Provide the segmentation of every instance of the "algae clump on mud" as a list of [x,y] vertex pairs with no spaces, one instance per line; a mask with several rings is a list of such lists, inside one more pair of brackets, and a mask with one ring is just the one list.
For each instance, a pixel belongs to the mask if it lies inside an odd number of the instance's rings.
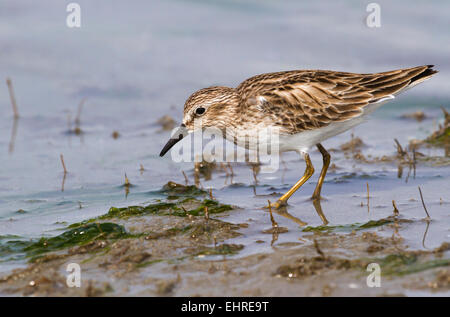
[[348,232],[361,230],[378,227],[391,223],[396,221],[394,217],[391,216],[377,220],[371,220],[365,223],[357,223],[345,225],[341,225],[329,226],[324,225],[315,227],[310,226],[306,227],[301,231],[306,232]]
[[440,126],[439,130],[436,131],[428,137],[425,141],[430,144],[443,147],[448,148],[450,147],[450,113],[447,112],[445,108],[442,108],[444,115],[444,125]]
[[82,246],[97,240],[114,240],[132,238],[136,238],[148,235],[148,233],[131,234],[121,225],[109,222],[102,222],[102,220],[125,219],[131,217],[147,215],[170,216],[186,217],[191,216],[205,216],[205,210],[209,214],[216,214],[234,209],[231,205],[222,204],[214,200],[205,198],[199,196],[206,196],[206,192],[194,186],[186,186],[170,182],[157,192],[167,196],[168,201],[159,201],[145,206],[111,207],[107,213],[101,216],[72,224],[67,227],[68,230],[54,237],[43,237],[39,239],[27,240],[19,240],[20,236],[13,240],[2,242],[0,246],[0,256],[3,257],[15,254],[21,257],[34,257],[48,252],[61,250],[76,246]]
[[27,257],[34,257],[48,252],[61,250],[75,246],[81,246],[93,241],[100,240],[112,240],[128,238],[135,236],[128,233],[123,226],[112,223],[93,223],[80,226],[74,229],[70,229],[55,237],[43,237],[38,240],[31,240],[27,241],[17,240],[8,241],[3,247],[0,255],[4,256],[14,253],[22,253]]
[[206,198],[198,199],[202,196],[206,196],[207,192],[200,189],[193,185],[189,186],[178,184],[173,182],[169,182],[160,190],[156,193],[167,195],[167,201],[158,200],[154,203],[144,206],[111,207],[107,213],[101,216],[70,225],[69,228],[75,228],[84,224],[106,219],[126,219],[131,217],[147,215],[188,217],[189,216],[205,216],[206,211],[210,214],[217,214],[235,209],[230,205],[220,203],[215,200]]

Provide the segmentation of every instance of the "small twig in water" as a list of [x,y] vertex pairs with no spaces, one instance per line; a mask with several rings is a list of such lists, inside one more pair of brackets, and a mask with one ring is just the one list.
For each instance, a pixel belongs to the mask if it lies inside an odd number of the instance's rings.
[[72,130],[72,124],[71,119],[72,121],[71,116],[71,115],[69,112],[67,116],[68,122],[68,128],[69,134]]
[[209,195],[211,200],[214,200],[214,198],[212,194],[212,188],[210,188],[209,191]]
[[426,221],[427,224],[426,227],[423,237],[422,241],[422,245],[424,248],[428,248],[425,245],[425,241],[428,230],[429,229],[430,221]]
[[399,213],[399,211],[396,205],[395,200],[392,200],[393,208],[394,206],[394,212],[393,210],[394,214],[394,215],[398,215]]
[[323,258],[325,258],[325,254],[323,252],[320,248],[318,243],[316,239],[314,239],[314,246],[318,254]]
[[209,215],[208,208],[206,205],[204,208],[205,218],[205,220],[209,220]]
[[83,98],[78,105],[77,114],[74,121],[75,123],[75,127],[73,132],[77,135],[79,135],[83,132],[80,127],[81,123],[81,114],[82,108],[86,99],[87,98]]
[[370,199],[369,190],[369,186],[368,182],[366,182],[367,190],[367,200],[368,214],[370,210],[369,203]]
[[185,179],[185,185],[188,185],[188,178],[184,171],[182,171],[182,173]]
[[11,155],[14,151],[15,141],[17,133],[18,125],[18,123],[19,119],[15,117],[13,121],[13,125],[11,135],[9,146],[9,152]]
[[61,191],[64,192],[65,181],[66,179],[67,174],[65,173],[64,173],[61,187]]
[[64,173],[61,187],[61,191],[64,192],[64,189],[66,177],[68,172],[66,168],[66,166],[64,160],[63,154],[60,154],[60,158],[63,168]]
[[130,192],[130,188],[131,184],[128,178],[126,172],[125,174],[125,181],[123,187],[124,185],[125,191],[125,198],[127,198],[127,196],[128,196]]
[[268,206],[270,215],[270,219],[273,227],[278,227],[278,224],[274,219],[272,212],[271,203],[269,199],[268,202]]
[[425,205],[422,193],[420,186],[418,186],[419,191],[422,203],[423,206],[427,216],[427,217],[424,219],[428,221],[431,220],[430,216]]
[[406,153],[403,149],[401,145],[397,139],[395,137],[394,142],[396,143],[398,155],[399,154],[402,158]]
[[230,163],[228,161],[228,166],[230,170],[231,174],[231,178],[232,177],[234,176],[234,172],[232,167]]
[[12,82],[10,78],[7,78],[6,81],[8,88],[10,96],[12,106],[14,115],[14,118],[19,118],[18,108],[17,105],[14,93]]
[[80,102],[78,106],[77,113],[76,117],[74,123],[75,121],[76,126],[78,126],[78,128],[81,122],[81,114],[83,105],[86,99],[87,98],[83,98]]
[[64,173],[65,174],[69,173],[68,172],[66,168],[66,166],[64,160],[63,154],[60,154],[60,159],[63,167]]

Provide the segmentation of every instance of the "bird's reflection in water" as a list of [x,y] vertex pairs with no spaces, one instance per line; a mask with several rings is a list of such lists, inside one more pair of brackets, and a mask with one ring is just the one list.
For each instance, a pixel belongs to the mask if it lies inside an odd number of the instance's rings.
[[324,214],[321,206],[320,199],[315,199],[317,200],[313,200],[313,205],[317,213],[321,219],[323,223],[323,225],[327,225],[329,222],[325,216],[325,214]]
[[[267,233],[272,234],[272,238],[271,245],[273,246],[278,239],[279,234],[289,231],[286,227],[280,227],[273,217],[272,211],[279,215],[284,217],[294,222],[302,227],[307,225],[307,223],[292,215],[288,212],[286,207],[282,207],[284,208],[279,208],[272,210],[272,208],[269,208],[270,218],[272,224],[271,228],[263,231],[263,233]],[[313,200],[312,202],[315,210],[321,219],[323,223],[323,225],[327,225],[329,223],[324,214],[321,205],[320,200]],[[270,207],[270,200],[269,205]]]
[[[307,223],[292,215],[288,212],[286,207],[285,207],[274,210],[274,212],[281,216],[282,216],[300,225],[300,226],[304,226],[308,224]],[[318,215],[321,219],[323,223],[323,225],[327,225],[329,222],[323,212],[321,204],[319,199],[315,199],[317,200],[312,200],[312,201],[314,208]]]

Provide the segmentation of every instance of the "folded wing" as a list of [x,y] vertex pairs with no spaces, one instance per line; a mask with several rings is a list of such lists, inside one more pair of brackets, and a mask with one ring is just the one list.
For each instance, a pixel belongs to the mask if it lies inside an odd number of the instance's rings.
[[243,100],[243,106],[253,110],[265,112],[269,116],[289,133],[296,133],[306,130],[316,129],[327,125],[332,122],[345,121],[361,115],[365,106],[393,98],[396,94],[429,78],[438,71],[432,69],[433,65],[429,65],[372,74],[361,74],[342,72],[315,70],[293,71],[263,74],[248,79],[239,85],[237,89]]

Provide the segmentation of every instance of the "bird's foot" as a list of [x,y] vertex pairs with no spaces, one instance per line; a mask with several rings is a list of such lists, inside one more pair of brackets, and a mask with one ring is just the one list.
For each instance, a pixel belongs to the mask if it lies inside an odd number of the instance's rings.
[[325,201],[328,200],[324,197],[319,195],[312,195],[310,198],[310,200],[315,201]]
[[283,200],[277,200],[276,202],[272,203],[268,202],[270,203],[264,208],[269,209],[279,209],[283,208],[287,206],[287,202]]

